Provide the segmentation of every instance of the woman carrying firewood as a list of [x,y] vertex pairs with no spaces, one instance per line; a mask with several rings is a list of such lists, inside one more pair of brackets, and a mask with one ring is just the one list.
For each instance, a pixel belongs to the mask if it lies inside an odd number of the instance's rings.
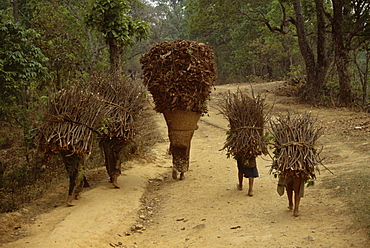
[[243,177],[248,178],[249,184],[248,195],[253,197],[253,190],[254,178],[259,177],[256,162],[256,157],[262,154],[267,154],[266,142],[263,134],[263,130],[266,116],[263,111],[265,106],[264,101],[260,96],[254,96],[250,97],[238,89],[236,93],[230,94],[232,93],[225,94],[219,104],[220,111],[229,122],[230,129],[228,133],[227,139],[222,149],[227,149],[227,155],[228,157],[232,156],[237,161],[238,173],[238,179],[237,190],[243,190]]
[[216,76],[216,67],[213,59],[214,55],[210,46],[206,44],[194,41],[182,40],[175,40],[173,41],[167,41],[155,44],[140,60],[142,64],[144,83],[152,95],[156,112],[163,113],[168,129],[168,135],[170,142],[169,154],[172,155],[172,178],[177,180],[180,171],[180,180],[184,180],[189,167],[190,147],[192,138],[200,116],[208,111],[206,102],[210,99],[210,95]]

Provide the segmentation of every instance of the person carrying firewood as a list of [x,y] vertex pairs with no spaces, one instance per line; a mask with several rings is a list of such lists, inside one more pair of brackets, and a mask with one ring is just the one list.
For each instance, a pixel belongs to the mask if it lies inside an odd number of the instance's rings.
[[170,143],[169,155],[172,155],[172,178],[177,179],[180,172],[179,180],[185,180],[185,174],[189,169],[190,147],[192,138],[198,122],[202,114],[207,113],[207,101],[210,100],[210,94],[216,79],[216,68],[214,60],[214,54],[211,47],[207,44],[186,40],[174,40],[157,43],[140,59],[143,71],[143,84],[148,87],[154,102],[156,111],[163,114],[168,128],[168,135]]
[[223,148],[227,150],[227,156],[232,157],[237,161],[238,175],[238,179],[237,190],[243,190],[243,178],[248,178],[249,184],[248,195],[253,197],[253,189],[254,179],[259,176],[256,161],[256,157],[262,154],[267,154],[266,142],[263,131],[267,116],[264,112],[265,105],[264,103],[264,99],[259,96],[254,96],[252,91],[252,97],[250,97],[244,92],[238,89],[237,93],[232,93],[224,94],[223,98],[219,103],[220,111],[229,122],[230,129],[227,133],[227,138]]
[[299,217],[299,207],[301,199],[304,195],[305,184],[313,185],[313,180],[316,179],[316,174],[319,170],[318,166],[323,160],[319,157],[321,150],[316,148],[316,143],[322,132],[322,128],[316,124],[317,119],[312,117],[310,113],[297,113],[287,112],[287,115],[280,115],[270,123],[272,133],[274,137],[274,157],[270,172],[274,174],[279,179],[277,189],[278,193],[281,197],[286,189],[288,200],[288,208],[293,211],[293,216]]

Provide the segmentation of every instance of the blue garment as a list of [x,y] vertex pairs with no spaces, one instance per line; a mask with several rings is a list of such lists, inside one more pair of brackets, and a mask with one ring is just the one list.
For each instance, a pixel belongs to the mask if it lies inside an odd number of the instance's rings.
[[[247,167],[247,165],[245,163],[245,159],[239,159],[238,157],[237,162],[238,172],[244,174],[244,177],[247,178],[252,177],[254,178],[259,177],[257,166],[251,167]],[[251,158],[253,159],[249,159],[249,163],[253,163],[256,164],[255,162],[255,158]]]

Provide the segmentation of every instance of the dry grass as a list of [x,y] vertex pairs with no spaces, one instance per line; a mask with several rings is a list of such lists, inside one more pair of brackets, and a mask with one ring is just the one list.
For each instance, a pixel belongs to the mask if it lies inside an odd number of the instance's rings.
[[353,218],[353,224],[355,229],[366,229],[370,238],[370,173],[370,166],[367,164],[356,170],[346,173],[345,176],[335,176],[328,180],[326,187],[331,189],[335,189],[333,195],[336,197],[340,197],[346,203],[348,207],[348,211],[352,214]]

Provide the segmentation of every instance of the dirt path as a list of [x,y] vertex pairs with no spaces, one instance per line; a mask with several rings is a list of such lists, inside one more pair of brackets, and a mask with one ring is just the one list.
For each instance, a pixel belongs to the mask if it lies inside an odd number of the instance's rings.
[[[0,247],[32,248],[37,247],[140,247],[336,247],[369,247],[369,242],[365,230],[354,229],[352,219],[346,210],[347,205],[338,198],[332,197],[333,189],[328,189],[323,185],[331,175],[328,171],[323,170],[314,187],[307,188],[301,204],[299,217],[293,217],[292,212],[288,210],[286,195],[280,197],[276,191],[277,181],[268,172],[271,161],[268,157],[258,158],[257,162],[260,176],[255,182],[254,197],[247,196],[247,189],[240,191],[236,190],[237,174],[236,162],[231,159],[227,159],[224,151],[219,151],[225,140],[225,130],[227,123],[214,107],[219,93],[228,90],[236,90],[236,85],[218,86],[210,105],[209,116],[202,117],[192,142],[190,171],[186,173],[186,179],[182,181],[175,181],[170,178],[171,157],[167,156],[168,142],[165,122],[161,114],[156,114],[155,119],[166,142],[156,144],[152,151],[153,163],[131,162],[126,166],[131,167],[118,179],[122,189],[115,190],[106,182],[101,182],[93,189],[83,193],[76,207],[71,208],[60,206],[47,213],[37,216],[33,224],[22,226],[22,234],[27,236],[14,242],[2,244]],[[328,167],[338,175],[344,174],[344,167],[349,163],[358,164],[369,160],[367,139],[358,139],[357,146],[365,146],[361,155],[356,147],[344,145],[342,132],[328,130],[321,140],[325,145],[325,153],[328,157]],[[274,112],[289,108],[297,110],[310,110],[322,118],[324,126],[337,120],[340,115],[344,120],[363,114],[339,110],[316,109],[296,104],[291,98],[278,96],[275,100]],[[269,104],[273,101],[272,92],[282,83],[271,83],[255,86],[255,91],[267,94]]]

